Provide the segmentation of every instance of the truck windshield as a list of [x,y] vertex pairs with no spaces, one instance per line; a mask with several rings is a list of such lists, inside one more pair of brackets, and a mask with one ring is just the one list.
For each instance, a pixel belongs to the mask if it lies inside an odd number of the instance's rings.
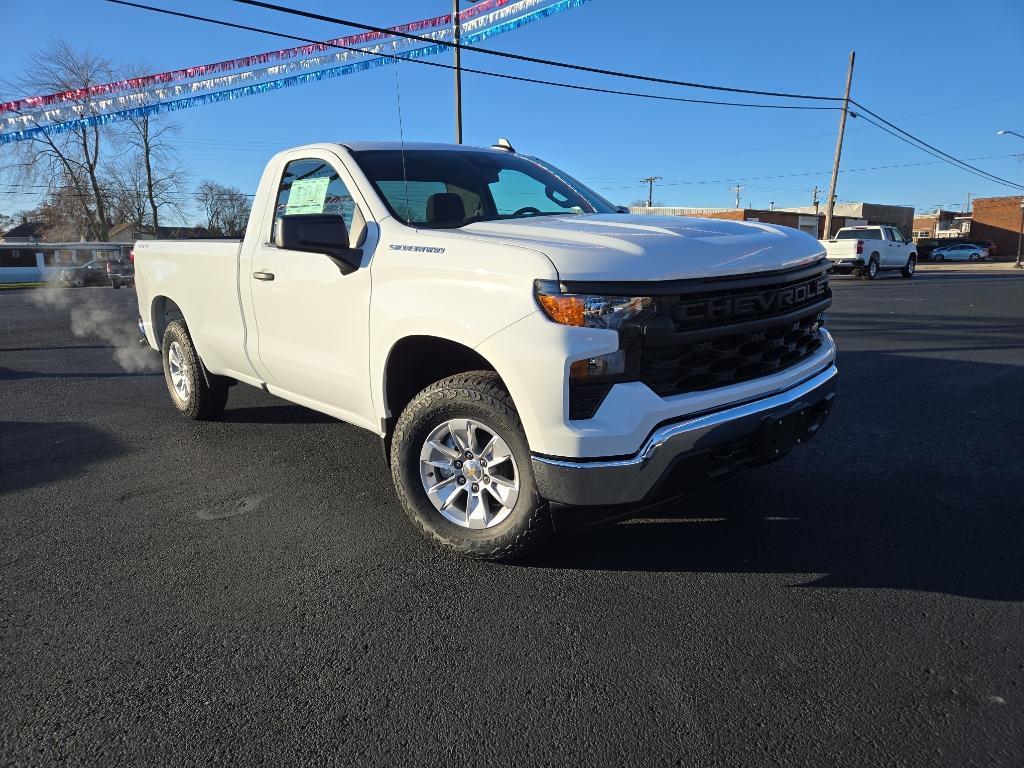
[[882,234],[880,229],[845,229],[837,232],[835,239],[852,239],[875,240],[883,240]]
[[413,149],[409,150],[367,150],[353,153],[356,160],[394,216],[409,226],[429,228],[454,228],[477,222],[541,216],[598,213],[614,213],[615,209],[592,191],[577,191],[579,184],[570,185],[547,167],[528,158],[510,153],[490,151]]

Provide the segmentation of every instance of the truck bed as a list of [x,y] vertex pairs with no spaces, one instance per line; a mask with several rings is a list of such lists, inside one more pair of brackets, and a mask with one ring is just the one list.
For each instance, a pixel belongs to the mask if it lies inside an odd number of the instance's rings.
[[[138,241],[135,246],[136,284],[140,315],[145,322],[147,340],[154,349],[160,349],[162,333],[176,306],[188,321],[190,330],[203,360],[211,370],[248,380],[254,374],[238,341],[245,338],[245,327],[240,301],[238,272],[241,240],[213,239],[208,240]],[[165,300],[170,296],[174,296],[174,304]]]

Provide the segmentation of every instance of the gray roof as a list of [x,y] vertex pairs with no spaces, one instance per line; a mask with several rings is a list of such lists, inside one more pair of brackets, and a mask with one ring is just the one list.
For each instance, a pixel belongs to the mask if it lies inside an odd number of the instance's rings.
[[5,233],[1,233],[3,238],[36,238],[40,236],[44,227],[43,222],[24,222],[17,225]]

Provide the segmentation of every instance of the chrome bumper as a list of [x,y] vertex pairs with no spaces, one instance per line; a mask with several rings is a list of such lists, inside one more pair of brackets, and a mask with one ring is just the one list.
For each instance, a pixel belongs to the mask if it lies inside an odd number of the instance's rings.
[[[714,460],[717,449],[747,439],[750,447],[731,466],[769,461],[785,454],[793,444],[803,442],[815,433],[827,415],[836,389],[837,370],[834,364],[809,379],[787,390],[771,396],[661,427],[655,430],[636,454],[625,458],[578,460],[533,456],[532,463],[540,494],[552,502],[588,506],[632,504],[646,500],[679,463],[685,459]],[[705,474],[712,474],[720,466],[731,468],[727,459],[724,464],[706,463]],[[785,420],[787,426],[779,431],[768,431]]]

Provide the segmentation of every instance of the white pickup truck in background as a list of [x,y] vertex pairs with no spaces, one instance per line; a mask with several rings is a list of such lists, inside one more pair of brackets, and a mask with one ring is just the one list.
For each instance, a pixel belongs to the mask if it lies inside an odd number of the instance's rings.
[[821,241],[835,272],[850,273],[860,278],[872,280],[883,270],[899,270],[904,278],[912,277],[916,268],[917,255],[915,244],[906,240],[896,227],[881,225],[866,225],[840,228],[833,239]]
[[[836,386],[835,348],[822,320],[831,302],[827,260],[818,241],[796,230],[757,223],[627,215],[554,167],[509,148],[353,142],[309,145],[276,154],[264,169],[243,241],[139,241],[135,247],[140,330],[151,347],[161,351],[170,400],[187,419],[216,419],[226,407],[230,385],[241,382],[372,431],[383,439],[395,486],[409,518],[429,536],[455,551],[481,558],[510,559],[530,550],[566,521],[578,524],[623,516],[635,507],[725,478],[738,469],[779,459],[815,433],[828,415]],[[338,445],[338,471],[343,471],[345,446]]]

